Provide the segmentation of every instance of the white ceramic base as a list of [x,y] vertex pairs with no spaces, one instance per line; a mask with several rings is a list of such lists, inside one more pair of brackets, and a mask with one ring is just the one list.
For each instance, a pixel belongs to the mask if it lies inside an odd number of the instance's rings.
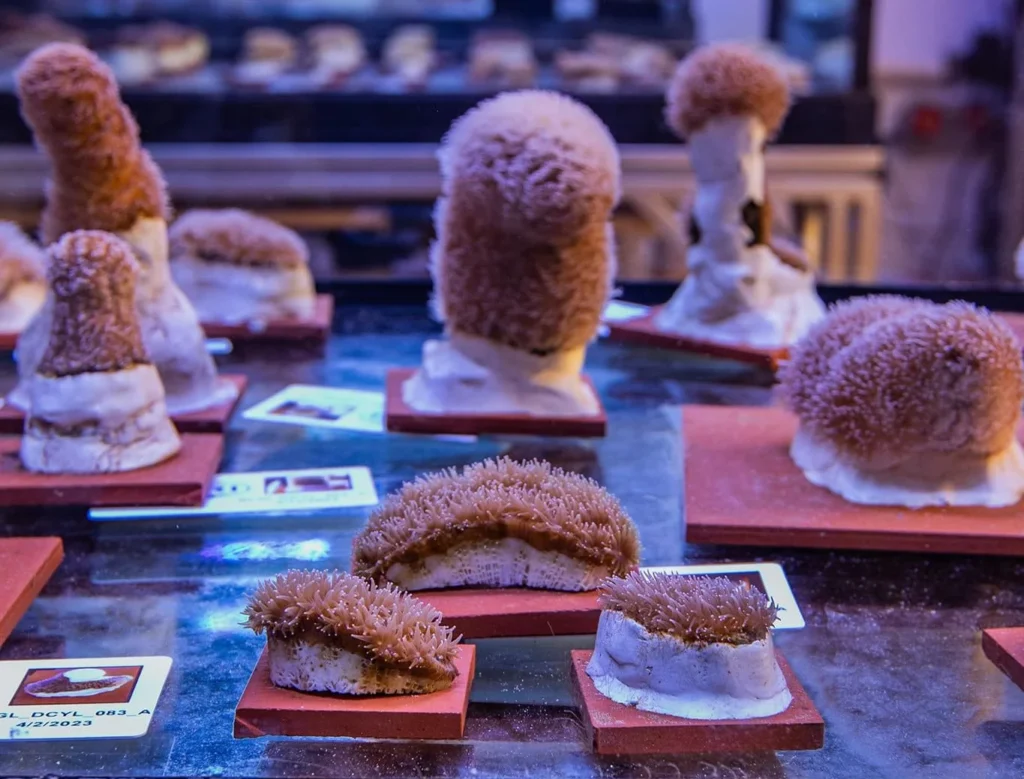
[[431,340],[424,345],[422,368],[403,385],[403,402],[415,410],[430,413],[530,414],[540,416],[597,416],[601,410],[598,400],[581,375],[585,349],[539,357],[478,338],[454,335],[445,341]]
[[[30,471],[55,474],[124,472],[146,467],[166,460],[180,450],[181,442],[168,417],[159,378],[153,365],[142,365],[110,373],[89,373],[60,377],[34,376],[29,389],[30,408],[21,445],[22,464]],[[76,435],[60,434],[49,425],[79,428]]]
[[703,647],[687,645],[675,638],[650,633],[636,622],[615,611],[602,611],[593,654],[586,670],[599,692],[614,701],[646,711],[690,719],[707,720],[745,719],[773,716],[788,708],[793,699],[776,659],[771,637],[746,645],[711,644]]
[[1002,452],[986,458],[968,457],[956,453],[946,454],[917,453],[898,465],[872,470],[857,467],[841,456],[831,444],[819,440],[801,427],[797,431],[790,449],[791,457],[811,483],[826,488],[853,503],[872,505],[892,505],[920,508],[928,506],[975,506],[996,507],[1014,505],[1024,496],[1024,451],[1016,439]]

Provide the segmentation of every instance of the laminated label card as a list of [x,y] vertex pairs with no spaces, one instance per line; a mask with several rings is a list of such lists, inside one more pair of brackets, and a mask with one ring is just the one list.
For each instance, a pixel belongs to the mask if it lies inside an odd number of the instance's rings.
[[369,432],[384,432],[384,394],[379,392],[305,385],[290,385],[281,391],[244,412],[243,416],[247,419]]
[[[385,433],[385,394],[380,392],[306,385],[290,385],[283,390],[244,412],[243,417],[247,419],[366,432]],[[434,439],[462,443],[474,443],[478,438],[473,435],[434,435]]]
[[131,657],[73,660],[33,660],[0,662],[0,740],[29,739],[130,738],[143,736],[147,731],[172,664],[170,657]]
[[374,506],[378,503],[378,496],[370,470],[362,466],[288,470],[219,474],[215,476],[209,495],[203,506],[194,508],[170,507],[111,509],[92,509],[89,514],[91,519],[101,521],[178,516],[198,516],[249,513],[278,513],[326,508],[346,508]]
[[233,344],[228,338],[210,338],[205,341],[207,352],[212,355],[227,355],[232,353],[233,349]]
[[716,564],[656,567],[644,567],[645,571],[686,575],[721,576],[740,582],[760,590],[768,596],[779,608],[778,620],[775,625],[775,629],[800,629],[805,627],[805,622],[782,567],[776,563],[736,563],[734,564]]
[[620,301],[611,301],[606,305],[601,319],[605,322],[622,322],[639,318],[646,315],[649,311],[648,306]]

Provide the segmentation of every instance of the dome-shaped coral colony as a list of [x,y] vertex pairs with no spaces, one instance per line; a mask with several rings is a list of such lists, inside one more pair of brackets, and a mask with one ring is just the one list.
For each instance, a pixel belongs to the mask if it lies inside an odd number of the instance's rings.
[[1006,325],[986,311],[966,303],[937,304],[892,296],[876,296],[840,304],[796,346],[779,376],[782,395],[809,434],[832,445],[850,462],[868,467],[888,467],[925,452],[957,452],[985,456],[1000,452],[1012,442],[1024,395],[1020,344]]
[[685,643],[700,646],[715,643],[742,645],[765,639],[777,619],[778,607],[760,590],[724,577],[685,576],[635,571],[625,577],[608,579],[602,586],[599,601],[603,609],[618,612],[639,624],[651,634],[667,635]]
[[624,575],[638,564],[640,547],[636,529],[616,499],[591,480],[538,461],[522,464],[504,458],[467,466],[460,475],[454,469],[419,478],[385,500],[353,543],[353,573],[377,580],[390,580],[409,589],[461,585],[520,586],[568,590],[593,589],[607,575]]
[[737,116],[751,116],[759,118],[770,137],[777,133],[789,109],[790,97],[786,82],[776,68],[748,47],[737,44],[720,44],[700,48],[680,63],[667,89],[665,115],[667,124],[684,138],[702,129],[713,119]]
[[17,73],[17,87],[23,115],[39,146],[47,153],[53,166],[52,180],[48,183],[47,202],[42,215],[41,230],[45,242],[52,242],[68,231],[81,228],[100,229],[115,232],[127,230],[141,217],[166,217],[170,209],[162,175],[140,143],[138,127],[128,108],[121,102],[116,80],[110,68],[88,49],[74,44],[56,43],[40,47],[27,58]]
[[616,146],[606,127],[587,107],[564,95],[541,91],[523,91],[503,94],[483,102],[454,123],[441,148],[442,195],[435,216],[438,238],[432,250],[432,271],[437,291],[435,305],[450,331],[486,339],[521,350],[543,354],[585,346],[595,337],[614,274],[613,246],[607,221],[619,197],[619,164]]
[[458,642],[451,629],[440,624],[441,615],[437,610],[388,583],[379,584],[339,572],[293,570],[261,583],[251,596],[244,612],[248,627],[258,634],[266,633],[270,642],[300,642],[343,650],[363,658],[364,662],[352,679],[333,678],[334,687],[310,687],[311,679],[300,672],[290,678],[279,676],[273,681],[297,688],[357,694],[423,692],[447,689],[458,674],[454,664]]
[[174,222],[169,233],[172,260],[185,254],[207,262],[244,266],[292,268],[306,265],[308,260],[307,246],[295,232],[273,221],[240,209],[226,209],[218,210],[196,209],[185,212]]

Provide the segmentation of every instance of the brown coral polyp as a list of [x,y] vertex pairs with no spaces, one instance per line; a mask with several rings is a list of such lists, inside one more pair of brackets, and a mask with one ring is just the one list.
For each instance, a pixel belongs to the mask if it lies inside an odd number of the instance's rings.
[[53,315],[47,347],[37,368],[39,374],[47,376],[64,376],[90,372],[110,372],[149,362],[142,341],[135,305],[135,284],[138,268],[130,247],[123,241],[109,233],[82,230],[69,233],[50,247],[48,277],[53,299]]
[[1007,326],[991,313],[961,301],[943,305],[905,298],[880,296],[862,298],[839,305],[796,346],[779,376],[781,394],[809,434],[834,446],[847,460],[862,466],[888,466],[924,453],[959,453],[989,457],[1003,450],[1012,442],[1024,395],[1024,370],[1019,343]]
[[453,637],[453,629],[440,624],[441,614],[435,609],[389,583],[380,584],[340,572],[290,570],[258,585],[244,611],[248,627],[259,635],[265,632],[276,638],[286,639],[295,638],[328,643],[362,655],[375,664],[396,667],[435,678],[453,680],[457,674],[454,663],[459,639]]
[[703,646],[714,643],[742,645],[765,639],[778,617],[778,606],[757,588],[722,577],[688,576],[635,571],[622,578],[612,578],[603,583],[599,601],[603,609],[619,612],[641,625],[650,633],[667,635],[688,644]]
[[740,44],[715,44],[699,48],[679,64],[667,88],[665,114],[666,122],[683,138],[701,130],[711,121],[719,118],[748,116],[759,118],[771,137],[778,132],[789,109],[790,95],[784,76],[773,65],[750,48]]
[[530,90],[506,93],[485,101],[456,121],[441,147],[442,195],[434,217],[438,236],[431,255],[438,311],[450,331],[480,337],[517,349],[543,354],[585,346],[595,337],[614,273],[614,250],[608,221],[619,196],[619,165],[616,147],[606,127],[588,108],[566,96],[550,92]]
[[57,43],[40,47],[24,60],[16,75],[22,115],[33,132],[37,145],[49,158],[54,171],[47,187],[47,201],[40,226],[44,242],[51,243],[67,232],[77,229],[95,229],[117,232],[128,230],[138,219],[146,217],[166,218],[170,208],[162,175],[147,153],[141,148],[137,123],[121,100],[113,72],[92,52],[77,44]]
[[521,540],[542,551],[557,552],[622,575],[638,564],[640,547],[637,530],[616,499],[592,480],[560,470],[545,462],[518,463],[506,458],[469,465],[460,474],[453,469],[421,477],[388,496],[353,542],[353,573],[377,580],[384,579],[391,565],[415,563],[430,555],[442,553],[461,544],[511,538]]

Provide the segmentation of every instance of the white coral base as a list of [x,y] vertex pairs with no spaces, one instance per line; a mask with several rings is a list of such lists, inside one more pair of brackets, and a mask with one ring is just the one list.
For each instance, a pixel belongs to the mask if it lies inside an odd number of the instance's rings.
[[170,264],[174,279],[194,307],[202,322],[245,323],[257,329],[272,320],[287,319],[310,319],[315,309],[315,289],[308,266],[269,268],[206,262],[190,257],[179,257]]
[[[30,410],[21,444],[21,459],[27,470],[44,473],[102,473],[130,471],[159,463],[178,453],[181,442],[167,415],[163,390],[158,374],[152,365],[140,365],[119,371],[106,373],[87,373],[60,377],[34,376],[29,387]],[[39,430],[32,422],[36,420],[62,426],[84,426],[81,435],[61,435],[52,430]]]
[[932,506],[980,506],[993,508],[1017,504],[1024,495],[1024,450],[1016,439],[1003,451],[988,457],[966,456],[959,453],[915,454],[902,463],[884,469],[868,470],[852,465],[832,444],[819,440],[802,427],[797,431],[790,449],[792,459],[811,483],[826,488],[853,503],[872,505],[893,505],[917,508]]
[[298,638],[282,638],[268,635],[268,650],[271,682],[277,686],[303,691],[355,695],[410,694],[450,688],[450,683],[426,681],[410,674],[404,675],[396,670],[378,674],[368,658],[341,648],[320,642],[308,642]]
[[595,416],[600,413],[600,405],[593,391],[580,375],[586,350],[582,348],[540,357],[479,338],[454,334],[446,341],[430,340],[424,346],[422,367],[403,386],[403,402],[415,410],[430,413],[528,414],[538,416]]
[[29,281],[16,284],[0,302],[0,332],[16,333],[21,332],[28,323],[41,308],[46,296],[46,284],[36,281]]
[[771,637],[745,645],[712,644],[702,647],[688,645],[673,637],[650,633],[638,623],[617,611],[604,611],[601,615],[593,654],[586,670],[600,693],[617,702],[647,711],[689,719],[708,720],[744,719],[772,716],[787,709],[793,699],[775,656]]
[[766,246],[752,247],[743,251],[743,261],[734,263],[718,262],[700,245],[689,250],[690,273],[670,301],[657,315],[656,324],[662,330],[699,340],[716,343],[766,349],[789,346],[803,337],[810,328],[825,316],[825,308],[816,291],[813,276],[787,266]]
[[557,552],[542,551],[517,538],[505,538],[498,540],[461,544],[449,549],[446,553],[426,556],[415,565],[397,563],[390,566],[384,574],[388,580],[410,591],[468,586],[497,587],[524,587],[565,591],[582,591],[594,589],[611,573],[607,568],[591,565]]

